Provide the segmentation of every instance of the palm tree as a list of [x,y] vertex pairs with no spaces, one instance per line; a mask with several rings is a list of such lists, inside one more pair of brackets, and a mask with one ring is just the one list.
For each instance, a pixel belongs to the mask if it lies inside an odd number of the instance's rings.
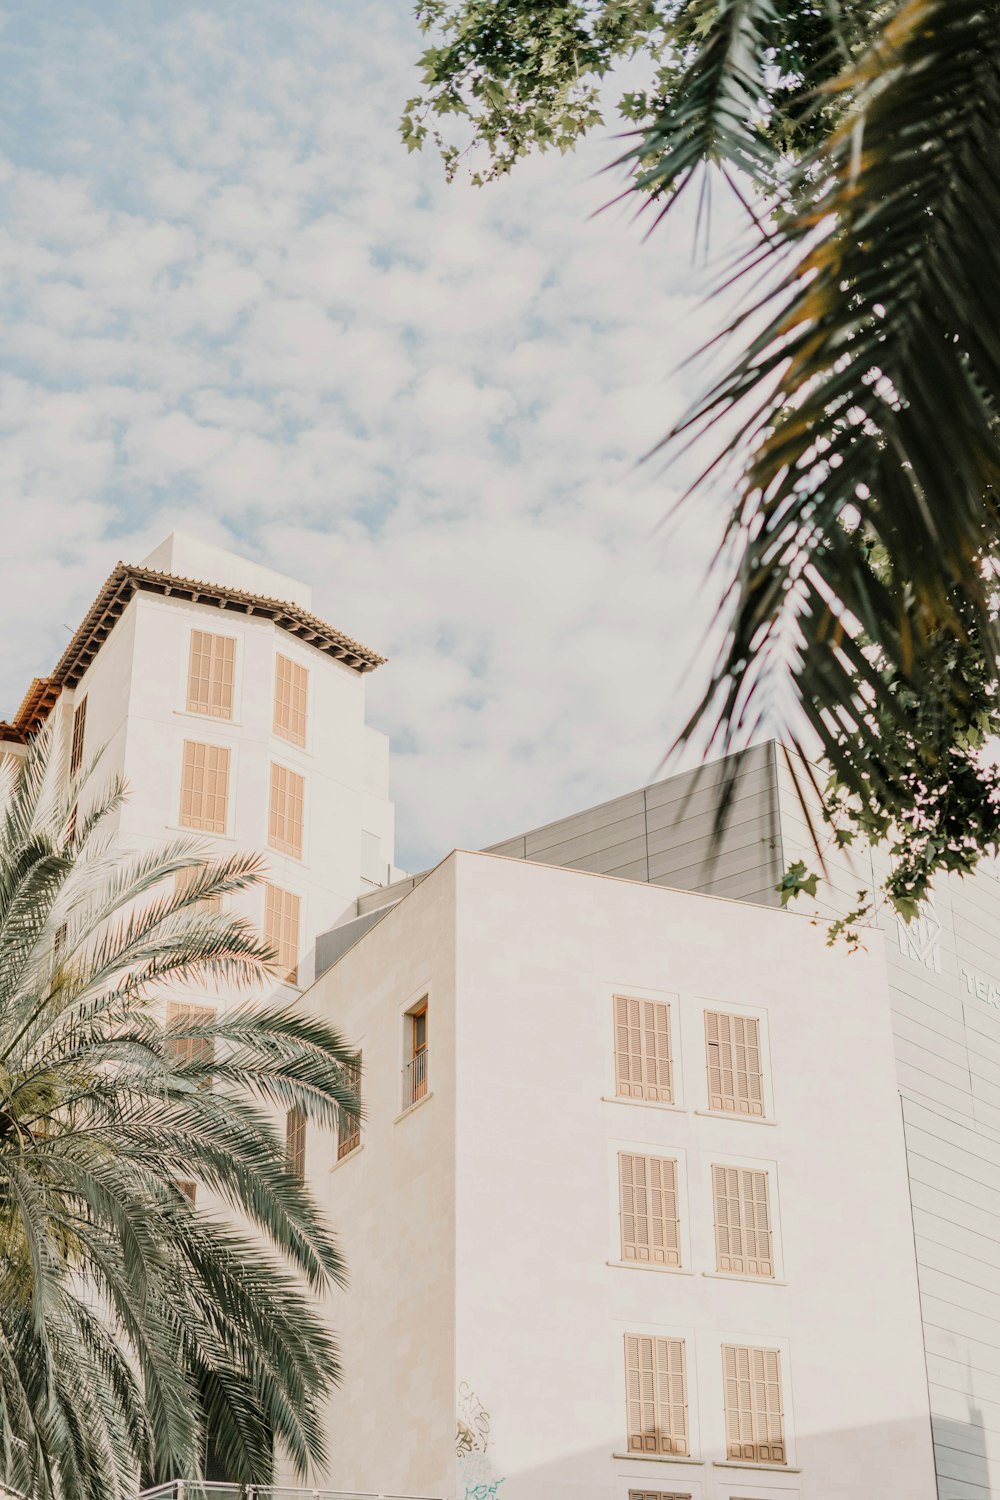
[[233,1480],[266,1482],[276,1439],[301,1473],[323,1456],[320,1404],[338,1375],[337,1348],[315,1300],[345,1273],[336,1246],[305,1186],[289,1167],[276,1119],[294,1108],[324,1127],[359,1109],[350,1080],[351,1054],[331,1029],[290,1009],[240,1004],[213,1014],[196,1005],[164,1028],[163,998],[187,987],[230,994],[267,982],[271,955],[247,919],[208,910],[209,898],[232,896],[257,882],[262,866],[254,854],[213,859],[192,839],[130,852],[108,829],[126,794],[119,780],[95,797],[85,772],[60,791],[48,730],[41,731],[20,764],[8,759],[0,792],[0,1480],[41,1500],[114,1500],[149,1479],[200,1473],[207,1440]]
[[[998,701],[1000,517],[1000,2],[990,0],[594,0],[554,7],[528,0],[415,0],[420,27],[439,39],[422,57],[424,95],[407,103],[402,135],[411,149],[429,138],[428,119],[466,123],[498,175],[532,147],[567,146],[601,120],[601,79],[623,58],[647,57],[650,86],[624,94],[618,109],[638,127],[622,163],[645,211],[658,225],[690,188],[721,174],[751,216],[754,243],[726,279],[744,283],[751,304],[724,333],[738,352],[729,369],[666,440],[709,443],[700,484],[713,470],[734,492],[728,535],[719,553],[728,584],[725,645],[700,703],[679,737],[730,751],[765,733],[794,736],[836,773],[827,811],[841,822],[841,837],[889,838],[899,868],[892,898],[907,915],[937,869],[968,870],[1000,841],[1000,774],[981,749],[1000,729]],[[433,132],[451,174],[465,154]]]

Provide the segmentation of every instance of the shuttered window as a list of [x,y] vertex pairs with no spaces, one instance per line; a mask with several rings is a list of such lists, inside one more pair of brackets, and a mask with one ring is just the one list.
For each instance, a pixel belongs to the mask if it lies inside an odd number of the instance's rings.
[[291,984],[298,983],[298,964],[300,929],[300,897],[268,883],[265,888],[265,940],[276,951],[279,976]]
[[673,1454],[684,1456],[688,1455],[688,1429],[684,1341],[678,1339],[626,1334],[625,1341],[628,1448],[629,1453]]
[[617,994],[614,998],[616,1093],[621,1097],[664,1103],[673,1103],[672,1061],[670,1031],[670,1006],[665,1003],[648,1001]]
[[762,1067],[760,1044],[760,1024],[758,1019],[739,1015],[710,1011],[705,1016],[709,1105],[711,1109],[760,1117],[764,1115]]
[[726,1412],[727,1456],[732,1459],[754,1462],[782,1464],[787,1462],[782,1406],[780,1352],[772,1349],[725,1345],[722,1349]]
[[652,1265],[680,1267],[680,1244],[676,1160],[619,1152],[620,1223],[622,1260]]
[[189,664],[187,703],[188,711],[227,720],[232,719],[233,692],[236,642],[234,638],[193,629],[191,633]]
[[185,740],[183,750],[180,820],[181,826],[217,833],[226,833],[230,752],[228,748]]
[[306,1130],[306,1117],[304,1111],[296,1106],[286,1114],[286,1157],[289,1170],[296,1176],[303,1179],[305,1172]]
[[174,1184],[177,1188],[189,1201],[193,1206],[196,1203],[197,1185],[194,1181],[186,1180],[179,1180]]
[[303,838],[304,791],[304,777],[275,762],[271,764],[268,842],[271,848],[296,858],[301,858]]
[[81,766],[83,758],[87,704],[87,699],[85,696],[76,707],[73,714],[71,744],[69,767],[69,776],[74,776]]
[[715,1165],[712,1167],[715,1214],[717,1270],[761,1277],[773,1277],[774,1272],[767,1172]]
[[[356,1115],[352,1117],[342,1116],[338,1123],[337,1157],[338,1161],[348,1155],[360,1145],[361,1129],[360,1119]],[[359,1052],[356,1057],[345,1070],[350,1088],[357,1094],[360,1087],[361,1073],[361,1056]]]
[[693,1500],[689,1491],[684,1493],[629,1489],[629,1500]]
[[[180,1066],[214,1061],[214,1039],[210,1037],[177,1037],[167,1039],[167,1050]],[[215,1020],[216,1012],[213,1007],[184,1002],[170,1001],[167,1007],[167,1027],[198,1023]],[[199,1087],[209,1087],[212,1079],[207,1075],[200,1083]]]
[[275,734],[298,746],[306,745],[308,683],[308,673],[306,668],[279,653],[276,658],[273,730]]

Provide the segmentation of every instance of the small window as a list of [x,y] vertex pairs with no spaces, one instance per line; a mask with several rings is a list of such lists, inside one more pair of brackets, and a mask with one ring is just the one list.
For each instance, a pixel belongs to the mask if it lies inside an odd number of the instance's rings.
[[265,940],[276,952],[279,975],[288,984],[298,984],[298,965],[300,930],[300,898],[297,894],[283,890],[268,883],[265,888]]
[[268,836],[268,844],[272,849],[295,858],[301,858],[303,846],[304,780],[302,776],[277,763],[272,763],[271,768]]
[[690,1492],[670,1492],[629,1489],[629,1500],[692,1500]]
[[[214,1061],[215,1052],[214,1037],[185,1037],[181,1036],[167,1038],[167,1051],[177,1065],[182,1067]],[[195,1026],[215,1020],[216,1012],[213,1007],[183,1002],[169,1001],[167,1008],[167,1028],[189,1025]],[[210,1087],[212,1079],[209,1075],[201,1080],[199,1087]]]
[[306,1132],[307,1128],[306,1116],[303,1109],[297,1106],[286,1114],[286,1158],[289,1171],[301,1180],[305,1177]]
[[182,826],[217,833],[226,833],[230,752],[228,748],[185,740],[183,750],[183,759],[180,822]]
[[191,633],[187,701],[187,711],[230,721],[232,714],[236,639],[193,629]]
[[54,933],[53,946],[53,962],[57,967],[61,964],[66,948],[68,936],[68,924],[64,922],[58,925]]
[[69,765],[69,776],[74,776],[81,767],[83,758],[87,703],[88,698],[84,697],[74,710],[72,725],[71,747]]
[[725,1392],[727,1458],[751,1462],[782,1464],[787,1463],[783,1418],[780,1363],[780,1352],[772,1349],[725,1345],[722,1350]]
[[764,1116],[763,1085],[759,1019],[734,1014],[708,1011],[705,1016],[709,1108],[714,1110],[760,1117]]
[[181,1194],[193,1205],[196,1203],[197,1185],[194,1181],[186,1180],[178,1180],[175,1185]]
[[627,1334],[625,1340],[628,1453],[688,1455],[689,1449],[684,1340]]
[[428,1005],[426,1000],[405,1016],[406,1032],[406,1051],[403,1073],[403,1108],[408,1107],[426,1095],[428,1079]]
[[276,657],[273,732],[296,746],[304,747],[306,743],[308,685],[308,672],[306,668],[279,653]]
[[674,1103],[669,1004],[618,995],[614,999],[616,1090],[618,1096],[653,1102]]
[[718,1271],[766,1278],[774,1277],[774,1269],[767,1172],[715,1165],[712,1169],[715,1210],[715,1228]]
[[676,1160],[619,1152],[621,1259],[642,1264],[679,1267],[681,1263]]
[[[341,1160],[352,1152],[360,1145],[361,1133],[360,1119],[357,1115],[351,1116],[342,1115],[338,1123],[337,1160]],[[359,1052],[356,1057],[345,1069],[350,1088],[357,1094],[360,1090],[361,1074],[361,1056]]]
[[363,879],[375,886],[385,883],[386,867],[381,856],[381,841],[378,835],[362,830],[361,837],[361,866],[360,873]]

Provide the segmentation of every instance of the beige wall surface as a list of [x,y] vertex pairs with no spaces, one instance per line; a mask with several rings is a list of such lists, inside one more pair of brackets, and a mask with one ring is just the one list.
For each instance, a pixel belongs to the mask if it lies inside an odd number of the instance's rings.
[[[335,1489],[399,1495],[451,1496],[455,1421],[454,1330],[455,1242],[454,1212],[455,1136],[454,1125],[455,865],[450,860],[324,975],[303,1000],[362,1052],[365,1116],[359,1150],[337,1162],[335,1142],[327,1135],[309,1132],[306,1173],[338,1236],[349,1269],[349,1289],[330,1298],[330,1319],[341,1346],[345,1383],[328,1408],[329,1467],[317,1480]],[[407,1112],[403,1110],[402,1081],[408,1009],[428,997],[429,1074],[427,1095]]]
[[[792,1498],[846,1500],[932,1500],[934,1484],[913,1248],[883,960],[876,940],[867,954],[831,951],[811,922],[735,903],[514,861],[459,853],[457,863],[456,1323],[455,1396],[460,1424],[454,1491],[460,1500],[540,1500],[554,1496],[626,1500],[629,1490],[669,1492],[704,1500]],[[626,1447],[623,1348],[625,1331],[683,1337],[687,1345],[693,1464],[617,1457]],[[790,1463],[785,1469],[725,1468],[721,1355],[724,1341],[781,1350]],[[680,1273],[618,1266],[616,1154],[622,1149],[670,1156],[680,1163],[684,1256]],[[716,1162],[768,1170],[777,1227],[778,1281],[752,1282],[715,1276],[710,1168]],[[616,992],[669,1001],[677,1028],[677,1108],[615,1101],[611,1015]],[[768,1123],[708,1116],[702,1017],[707,1006],[760,1016],[764,1027]],[[353,950],[358,954],[394,919],[392,914]],[[396,911],[432,889],[439,871]]]

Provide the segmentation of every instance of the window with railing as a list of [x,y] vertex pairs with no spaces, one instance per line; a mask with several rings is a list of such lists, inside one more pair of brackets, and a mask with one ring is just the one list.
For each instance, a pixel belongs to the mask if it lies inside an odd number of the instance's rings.
[[407,1026],[406,1046],[407,1050],[403,1070],[403,1109],[408,1108],[427,1095],[428,1086],[428,1005],[426,1000],[408,1014],[405,1019]]

